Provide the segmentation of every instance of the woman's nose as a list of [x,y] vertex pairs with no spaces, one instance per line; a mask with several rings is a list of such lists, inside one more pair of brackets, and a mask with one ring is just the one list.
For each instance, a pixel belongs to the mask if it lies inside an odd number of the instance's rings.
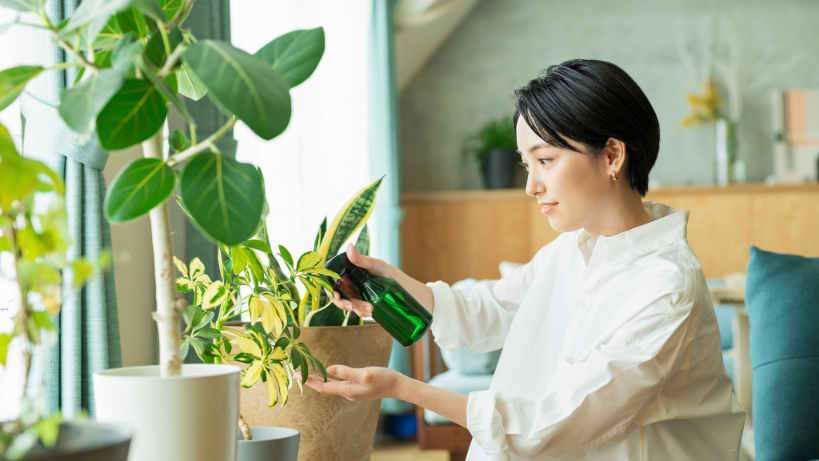
[[528,175],[527,180],[525,191],[526,191],[527,195],[534,197],[544,192],[545,192],[545,187],[541,181],[530,171]]

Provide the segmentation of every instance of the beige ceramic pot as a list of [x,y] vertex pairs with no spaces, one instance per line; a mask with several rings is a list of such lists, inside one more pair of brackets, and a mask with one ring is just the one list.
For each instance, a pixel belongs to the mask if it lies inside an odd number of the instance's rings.
[[[297,429],[301,433],[298,461],[364,461],[369,460],[373,444],[380,407],[380,400],[353,402],[338,396],[322,395],[305,385],[301,396],[297,384],[290,390],[289,402],[283,407],[277,405],[268,409],[268,395],[266,386],[260,382],[250,389],[241,388],[240,412],[250,426],[265,426]],[[340,327],[313,327],[301,328],[301,335],[296,342],[304,342],[315,357],[327,367],[334,365],[344,365],[357,368],[372,366],[388,367],[393,339],[380,325],[373,323],[363,325]]]

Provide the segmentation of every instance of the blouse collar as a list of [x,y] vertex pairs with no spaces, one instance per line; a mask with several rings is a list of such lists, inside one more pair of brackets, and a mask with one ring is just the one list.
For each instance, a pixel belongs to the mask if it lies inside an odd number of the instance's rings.
[[578,246],[588,265],[592,253],[606,252],[612,264],[616,265],[675,243],[687,238],[687,224],[689,215],[689,211],[679,211],[669,206],[649,201],[644,201],[643,206],[653,221],[610,237],[600,236],[596,242],[590,245],[591,236],[584,228],[578,235]]

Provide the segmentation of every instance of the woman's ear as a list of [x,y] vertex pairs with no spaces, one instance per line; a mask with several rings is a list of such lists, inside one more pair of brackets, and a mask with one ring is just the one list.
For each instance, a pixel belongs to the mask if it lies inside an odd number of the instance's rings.
[[619,140],[613,138],[609,138],[604,149],[606,163],[607,173],[609,176],[616,172],[619,175],[624,174],[623,167],[625,163],[626,155],[626,144]]

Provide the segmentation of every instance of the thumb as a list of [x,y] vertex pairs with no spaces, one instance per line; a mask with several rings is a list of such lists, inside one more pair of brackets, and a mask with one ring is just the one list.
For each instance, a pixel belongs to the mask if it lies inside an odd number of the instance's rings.
[[327,371],[329,374],[345,380],[351,380],[356,381],[357,373],[358,370],[353,368],[342,365],[333,365],[329,367],[328,366]]
[[369,258],[361,254],[355,247],[352,243],[348,243],[346,248],[346,252],[347,256],[351,263],[357,266],[369,269]]

